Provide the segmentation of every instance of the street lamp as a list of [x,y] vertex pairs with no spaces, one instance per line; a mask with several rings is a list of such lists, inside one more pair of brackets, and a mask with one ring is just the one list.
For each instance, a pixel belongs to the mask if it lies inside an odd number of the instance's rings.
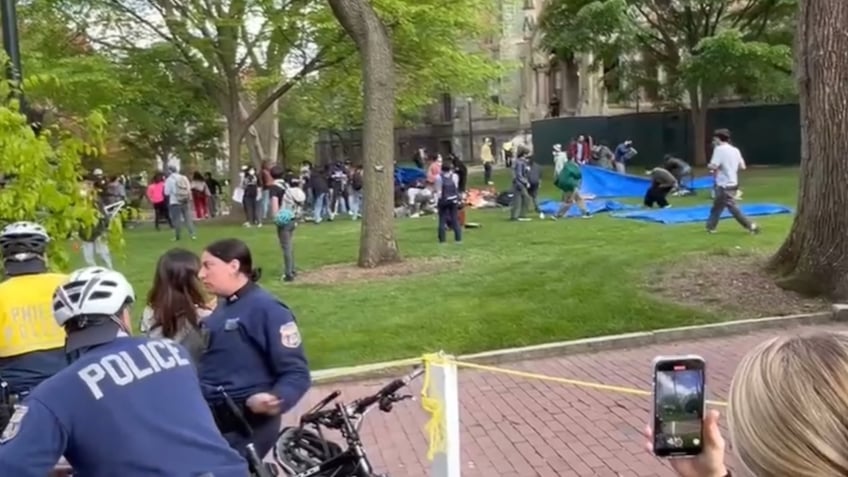
[[473,119],[472,105],[473,99],[472,97],[468,97],[467,100],[468,124],[469,146],[469,155],[466,162],[473,162],[474,158],[474,142]]
[[20,99],[22,95],[20,90],[22,77],[19,41],[15,0],[0,0],[0,23],[2,23],[2,38],[3,46],[9,62],[6,66],[6,72],[7,78],[10,82],[13,89],[13,94]]
[[6,75],[11,87],[11,97],[19,100],[19,111],[25,115],[28,123],[36,135],[40,133],[43,117],[43,111],[28,108],[22,89],[22,76],[21,59],[18,30],[17,25],[16,0],[0,0],[0,28],[2,28],[2,40],[4,49],[8,58],[8,63],[6,67]]

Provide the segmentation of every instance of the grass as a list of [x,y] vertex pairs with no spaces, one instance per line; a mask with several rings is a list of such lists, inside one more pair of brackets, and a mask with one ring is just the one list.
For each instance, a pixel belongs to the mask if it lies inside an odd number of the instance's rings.
[[[441,349],[458,354],[516,346],[734,319],[663,302],[648,293],[643,285],[651,281],[650,273],[658,264],[687,260],[688,253],[720,254],[774,250],[784,238],[792,218],[787,215],[760,219],[765,231],[756,237],[748,234],[732,221],[723,221],[716,235],[706,235],[702,224],[667,226],[598,216],[591,220],[508,222],[506,210],[469,211],[469,220],[483,223],[483,228],[467,231],[462,246],[436,244],[435,222],[431,217],[398,221],[399,244],[405,258],[444,256],[461,262],[445,272],[373,282],[352,282],[329,285],[283,284],[277,280],[283,267],[273,228],[248,229],[200,224],[198,242],[183,241],[180,245],[199,252],[204,244],[223,237],[240,237],[250,245],[255,260],[266,272],[261,283],[294,309],[301,325],[313,369],[405,358]],[[306,224],[296,230],[296,263],[301,270],[354,261],[358,249],[359,223],[344,220],[318,225]],[[170,233],[145,228],[128,231],[125,257],[115,265],[128,276],[141,298],[146,294],[158,256],[173,245]],[[798,173],[790,168],[750,171],[743,176],[746,203],[766,201],[794,206]],[[673,199],[675,207],[704,202],[707,198]],[[544,187],[541,197],[556,197],[555,189],[549,184]],[[502,173],[495,178],[502,189],[509,179]],[[479,175],[470,177],[471,186],[480,181]]]

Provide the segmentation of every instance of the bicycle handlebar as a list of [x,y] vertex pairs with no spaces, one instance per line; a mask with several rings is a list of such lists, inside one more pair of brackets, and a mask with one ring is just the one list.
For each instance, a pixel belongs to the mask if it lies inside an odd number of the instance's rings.
[[374,394],[361,399],[355,402],[354,413],[359,414],[365,412],[368,408],[382,399],[395,393],[423,374],[424,368],[418,365],[414,370],[405,376],[396,379],[385,386]]

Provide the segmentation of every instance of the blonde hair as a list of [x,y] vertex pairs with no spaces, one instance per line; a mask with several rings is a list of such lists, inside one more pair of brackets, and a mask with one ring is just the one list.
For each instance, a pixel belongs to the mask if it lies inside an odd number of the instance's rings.
[[758,477],[843,477],[848,475],[848,336],[835,333],[816,333],[812,334],[771,339],[759,345],[744,357],[736,371],[730,387],[728,418],[733,448],[740,461],[749,473]]

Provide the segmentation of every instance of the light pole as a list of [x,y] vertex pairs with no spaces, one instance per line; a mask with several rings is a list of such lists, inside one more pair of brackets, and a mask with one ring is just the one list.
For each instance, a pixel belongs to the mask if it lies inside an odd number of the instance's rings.
[[2,40],[4,49],[8,58],[8,63],[6,66],[6,74],[13,90],[13,95],[19,99],[22,97],[21,90],[21,81],[22,77],[19,41],[15,0],[0,0],[0,21],[2,24]]
[[468,123],[469,149],[469,155],[466,162],[473,162],[474,158],[474,142],[473,119],[473,112],[472,108],[473,98],[469,97],[467,99]]

